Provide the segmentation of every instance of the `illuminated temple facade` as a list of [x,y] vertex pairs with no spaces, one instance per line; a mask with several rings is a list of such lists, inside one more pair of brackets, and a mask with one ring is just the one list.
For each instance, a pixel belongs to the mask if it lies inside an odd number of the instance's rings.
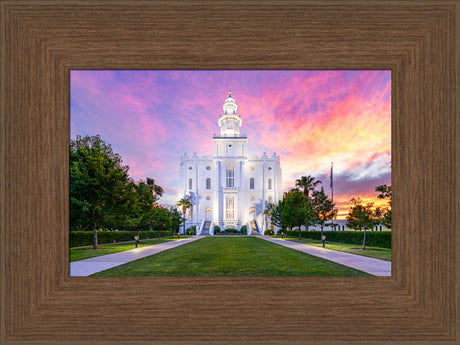
[[248,139],[246,135],[239,133],[243,121],[237,111],[237,104],[230,91],[228,96],[223,105],[223,112],[217,121],[220,128],[220,135],[213,135],[213,154],[206,156],[202,156],[183,154],[180,161],[180,193],[179,198],[188,198],[192,203],[192,208],[187,211],[186,220],[186,228],[195,225],[197,229],[197,235],[214,235],[214,226],[218,226],[223,230],[229,228],[241,229],[245,225],[248,234],[263,233],[270,225],[269,219],[264,215],[264,211],[269,203],[276,203],[282,199],[282,176],[280,164],[280,157],[274,153],[269,156],[265,153],[261,156],[247,155],[247,147]]

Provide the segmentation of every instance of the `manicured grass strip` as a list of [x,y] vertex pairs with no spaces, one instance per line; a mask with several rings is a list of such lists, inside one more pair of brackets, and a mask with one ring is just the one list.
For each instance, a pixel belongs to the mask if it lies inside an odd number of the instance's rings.
[[[366,246],[366,250],[364,252],[362,249],[362,245],[350,244],[343,243],[337,242],[328,242],[326,239],[325,248],[328,249],[345,252],[358,255],[380,259],[388,261],[391,261],[391,249],[387,248],[371,247]],[[322,244],[320,240],[316,240],[304,238],[301,241],[297,238],[290,237],[285,239],[290,241],[302,243],[318,247],[322,247]],[[281,238],[279,235],[275,237]]]
[[350,268],[288,248],[253,237],[233,237],[213,238],[209,237],[141,259],[94,274],[94,276],[369,276],[369,274]]
[[[99,256],[116,253],[128,250],[135,249],[135,243],[134,241],[128,242],[109,244],[98,245],[98,249],[94,250],[92,246],[88,246],[75,248],[70,248],[70,262],[72,262],[86,259]],[[170,241],[177,240],[177,237],[173,238],[168,238],[156,239],[142,240],[138,246],[139,247],[143,247],[162,243]],[[184,239],[184,236],[180,237]]]

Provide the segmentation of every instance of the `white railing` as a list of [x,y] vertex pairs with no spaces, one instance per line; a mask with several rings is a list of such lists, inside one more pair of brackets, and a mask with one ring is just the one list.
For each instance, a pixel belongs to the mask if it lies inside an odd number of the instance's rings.
[[202,220],[201,222],[201,226],[200,224],[199,231],[197,228],[197,235],[201,235],[201,233],[202,233],[205,221],[206,220]]

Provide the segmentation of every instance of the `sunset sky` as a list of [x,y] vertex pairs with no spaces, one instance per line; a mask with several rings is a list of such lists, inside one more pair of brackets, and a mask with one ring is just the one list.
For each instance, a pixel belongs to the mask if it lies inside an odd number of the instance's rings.
[[360,197],[365,201],[375,201],[376,205],[387,206],[388,202],[376,199],[375,185],[391,184],[391,71],[146,71],[135,71],[71,71],[71,137],[100,134],[104,141],[111,144],[114,151],[121,155],[125,164],[129,165],[129,174],[135,181],[151,177],[166,191],[159,203],[173,205],[179,198],[179,158],[186,152],[192,155],[195,151],[199,156],[212,154],[214,133],[220,133],[218,120],[230,86],[242,120],[241,133],[248,135],[248,154],[261,155],[265,152],[270,155],[274,152],[280,155],[284,190],[294,187],[295,180],[303,175],[311,175],[322,181],[326,193],[330,196],[330,166],[334,161],[334,201],[339,209],[339,220],[345,217],[352,197]]

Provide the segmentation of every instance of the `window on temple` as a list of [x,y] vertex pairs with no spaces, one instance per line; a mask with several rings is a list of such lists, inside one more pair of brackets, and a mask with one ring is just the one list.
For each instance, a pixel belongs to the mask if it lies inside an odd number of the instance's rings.
[[272,180],[270,177],[268,180],[268,189],[272,189]]
[[235,200],[233,195],[227,195],[225,201],[226,199],[226,219],[235,219]]
[[250,189],[254,189],[254,178],[250,178]]
[[188,181],[189,183],[189,189],[192,189],[192,180],[190,177]]
[[234,187],[234,169],[233,165],[227,165],[226,172],[226,187]]
[[210,178],[206,178],[206,189],[211,189],[211,180]]

